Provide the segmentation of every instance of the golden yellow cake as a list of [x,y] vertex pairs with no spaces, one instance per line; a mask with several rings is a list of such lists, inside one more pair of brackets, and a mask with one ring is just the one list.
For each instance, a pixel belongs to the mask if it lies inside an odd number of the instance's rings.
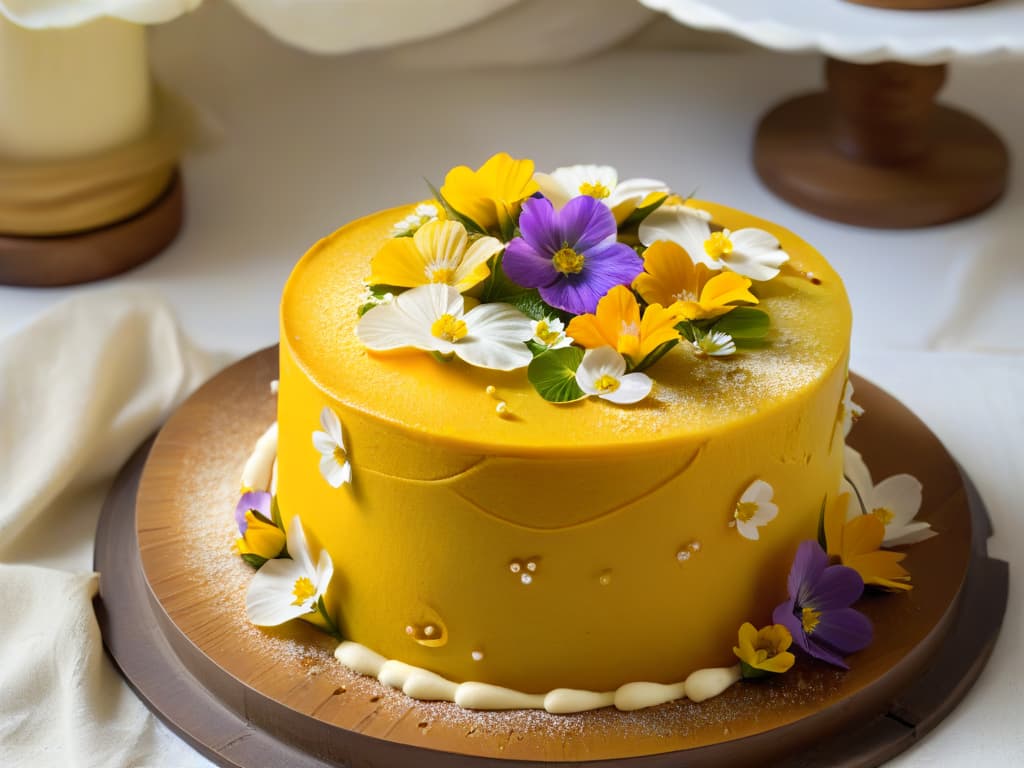
[[[844,443],[842,426],[851,323],[849,304],[841,281],[822,256],[795,235],[771,223],[716,204],[688,200],[687,208],[708,213],[714,232],[763,231],[775,237],[788,259],[773,279],[757,283],[757,307],[770,317],[771,329],[761,343],[718,357],[683,339],[648,371],[653,383],[646,398],[623,405],[596,396],[558,404],[541,397],[525,368],[507,371],[471,366],[458,357],[443,362],[421,349],[370,350],[358,334],[372,260],[416,206],[394,208],[349,224],[316,244],[298,263],[284,291],[282,303],[276,493],[283,528],[299,515],[311,551],[328,551],[334,570],[324,601],[342,636],[388,658],[433,672],[457,683],[473,680],[538,695],[559,688],[608,691],[636,681],[674,684],[698,669],[733,665],[737,630],[744,623],[771,624],[772,610],[787,598],[787,576],[798,542],[816,538],[823,501],[841,485]],[[314,436],[327,409],[336,416],[345,438],[335,457],[352,474],[338,488],[325,480]],[[770,488],[777,515],[752,531],[745,492],[759,483]]]

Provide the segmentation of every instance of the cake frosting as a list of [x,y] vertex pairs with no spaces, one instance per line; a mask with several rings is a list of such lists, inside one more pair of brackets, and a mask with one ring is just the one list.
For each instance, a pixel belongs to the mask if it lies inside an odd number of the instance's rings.
[[[416,698],[448,699],[468,708],[538,708],[564,712],[614,705],[626,710],[686,696],[700,701],[744,677],[784,671],[792,662],[789,643],[835,663],[870,640],[870,624],[852,609],[804,601],[825,569],[860,593],[866,579],[816,548],[824,509],[839,499],[852,406],[847,376],[851,317],[841,279],[811,246],[781,227],[715,203],[675,198],[648,179],[633,200],[597,183],[578,187],[608,208],[557,199],[570,174],[536,175],[542,195],[523,182],[524,197],[495,208],[450,208],[460,170],[454,169],[435,204],[420,202],[370,215],[319,241],[295,267],[282,298],[278,423],[263,436],[243,474],[243,490],[271,489],[239,504],[240,548],[260,570],[250,591],[250,617],[262,625],[303,617],[339,637],[338,660]],[[595,219],[613,214],[618,266],[637,260],[632,275],[591,299],[550,289],[559,280],[582,282],[580,264],[601,255],[592,243],[552,242],[554,277],[538,287],[514,261],[537,233],[528,217],[570,218],[575,206]],[[700,232],[715,269],[731,275],[718,303],[700,290],[657,303],[659,249],[697,247],[669,240],[680,222],[685,232]],[[382,277],[402,278],[428,238],[412,236],[432,220],[431,209],[459,225],[433,225],[464,260],[427,263],[422,286],[385,283]],[[847,646],[811,642],[827,636],[828,610],[839,610],[853,637]],[[609,316],[626,318],[638,306],[638,323],[605,346]],[[492,289],[498,276],[515,275],[522,295],[495,302]],[[468,344],[485,335],[485,319],[506,335],[490,347]],[[893,569],[886,587],[909,588],[909,577]],[[287,531],[287,560],[274,559]],[[410,315],[430,331],[407,330]],[[252,544],[264,528],[269,544]]]

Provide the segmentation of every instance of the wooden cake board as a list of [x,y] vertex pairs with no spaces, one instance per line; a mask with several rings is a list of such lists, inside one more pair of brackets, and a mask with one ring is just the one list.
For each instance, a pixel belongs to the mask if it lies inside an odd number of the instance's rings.
[[174,240],[182,225],[184,206],[183,186],[180,173],[176,171],[164,192],[147,207],[129,218],[98,229],[66,235],[39,237],[0,235],[0,285],[35,287],[54,287],[85,283],[114,276],[137,266],[156,256]]
[[124,467],[107,498],[97,532],[95,566],[101,575],[96,611],[108,651],[134,690],[157,715],[200,752],[221,766],[401,766],[470,768],[486,765],[537,766],[556,763],[637,768],[749,765],[804,766],[874,766],[913,745],[953,709],[979,674],[993,647],[1007,603],[1008,565],[986,555],[991,526],[977,493],[933,434],[902,404],[865,380],[855,377],[856,398],[867,411],[850,436],[877,478],[910,471],[925,484],[922,516],[940,535],[909,548],[906,564],[915,579],[910,593],[872,596],[857,604],[876,624],[872,646],[851,657],[847,673],[801,657],[792,671],[769,681],[740,683],[706,702],[679,701],[632,713],[606,709],[569,716],[527,711],[474,713],[445,702],[418,702],[341,666],[332,656],[334,641],[301,622],[272,630],[257,629],[245,620],[244,591],[253,571],[231,552],[239,472],[256,439],[274,419],[276,403],[268,384],[277,377],[277,350],[272,347],[239,362],[204,385]]

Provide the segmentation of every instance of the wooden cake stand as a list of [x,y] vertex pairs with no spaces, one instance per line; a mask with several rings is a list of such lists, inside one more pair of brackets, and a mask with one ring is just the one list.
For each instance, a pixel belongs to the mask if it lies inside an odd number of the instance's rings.
[[95,567],[102,574],[96,608],[107,648],[131,686],[151,709],[200,752],[222,766],[431,766],[538,765],[559,762],[596,766],[844,765],[872,767],[908,747],[930,730],[957,704],[984,666],[998,633],[1007,600],[1008,565],[986,556],[990,526],[978,496],[934,435],[898,401],[864,380],[856,379],[857,399],[867,411],[852,433],[876,478],[909,471],[924,483],[923,513],[940,535],[910,547],[905,563],[915,579],[909,594],[871,596],[857,604],[876,625],[871,647],[851,657],[851,670],[845,673],[802,657],[791,672],[767,682],[736,684],[719,697],[700,703],[679,701],[632,713],[608,709],[567,716],[531,711],[474,713],[443,702],[418,702],[342,667],[332,656],[334,641],[306,625],[261,631],[245,620],[244,593],[253,571],[231,552],[238,476],[255,440],[276,416],[268,382],[277,377],[277,352],[273,347],[245,359],[212,379],[172,416],[155,440],[141,447],[123,469],[106,502],[97,533]]
[[0,235],[0,285],[51,287],[79,284],[111,277],[133,268],[155,257],[175,239],[182,225],[184,206],[183,184],[179,172],[175,172],[165,191],[145,209],[128,218],[101,228],[67,235],[35,237]]

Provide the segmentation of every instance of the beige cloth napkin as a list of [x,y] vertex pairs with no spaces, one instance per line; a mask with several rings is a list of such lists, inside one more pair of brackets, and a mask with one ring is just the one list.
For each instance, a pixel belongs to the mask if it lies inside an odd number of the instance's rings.
[[122,681],[104,652],[91,601],[97,589],[97,576],[91,572],[93,537],[99,510],[110,480],[138,444],[157,428],[179,402],[215,371],[221,361],[195,347],[180,332],[169,308],[158,295],[146,291],[118,289],[81,294],[61,304],[15,334],[0,341],[0,750],[6,766],[188,766],[209,764],[161,725]]

